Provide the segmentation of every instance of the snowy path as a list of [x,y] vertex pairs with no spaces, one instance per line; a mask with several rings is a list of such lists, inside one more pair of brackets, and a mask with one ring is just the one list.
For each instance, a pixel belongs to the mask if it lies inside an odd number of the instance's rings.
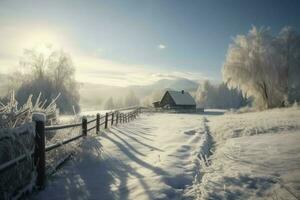
[[87,199],[156,199],[182,199],[184,191],[192,185],[197,167],[195,160],[198,153],[203,149],[207,151],[208,146],[206,143],[207,136],[205,126],[205,118],[200,115],[178,114],[143,114],[139,119],[130,123],[111,128],[109,131],[103,132],[101,137],[90,137],[86,138],[74,160],[70,162],[59,171],[49,182],[45,190],[35,196],[36,199],[78,199],[82,200]]

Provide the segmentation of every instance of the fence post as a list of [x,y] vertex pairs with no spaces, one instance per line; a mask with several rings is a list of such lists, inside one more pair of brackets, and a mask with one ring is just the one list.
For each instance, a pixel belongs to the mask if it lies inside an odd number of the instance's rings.
[[83,136],[87,136],[87,118],[88,117],[84,116],[82,118],[82,134]]
[[100,115],[101,114],[97,113],[96,118],[96,134],[99,134],[100,132]]
[[113,126],[114,120],[114,111],[112,114],[111,122],[111,126]]
[[105,118],[105,129],[107,129],[108,125],[108,113],[106,113]]
[[123,118],[122,116],[123,120],[123,123],[125,123],[125,113],[123,113]]
[[45,164],[45,124],[46,118],[44,114],[35,113],[34,115],[33,113],[33,119],[35,122],[35,133],[36,131],[35,140],[34,159],[34,163],[37,172],[36,185],[38,189],[43,189],[43,188],[45,184],[46,175]]
[[119,116],[119,112],[117,110],[116,115],[116,125],[118,125]]

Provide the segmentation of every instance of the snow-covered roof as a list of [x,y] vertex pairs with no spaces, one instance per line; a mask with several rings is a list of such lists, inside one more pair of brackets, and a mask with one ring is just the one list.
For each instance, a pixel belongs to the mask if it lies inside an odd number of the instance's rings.
[[196,103],[192,96],[187,92],[185,90],[184,92],[180,91],[167,91],[171,96],[174,101],[175,101],[176,105],[196,105]]

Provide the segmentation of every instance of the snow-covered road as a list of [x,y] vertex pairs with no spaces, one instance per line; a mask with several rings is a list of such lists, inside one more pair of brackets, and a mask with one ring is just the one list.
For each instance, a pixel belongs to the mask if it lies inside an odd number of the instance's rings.
[[140,118],[128,124],[120,125],[102,133],[99,137],[87,137],[81,145],[75,158],[60,170],[54,177],[49,180],[45,190],[39,193],[34,197],[37,199],[76,199],[80,200],[89,199],[133,199],[137,200],[148,199],[176,199],[189,198],[186,191],[191,190],[196,172],[199,171],[196,158],[199,153],[208,153],[210,144],[209,137],[205,124],[207,119],[202,115],[185,114],[143,114]]

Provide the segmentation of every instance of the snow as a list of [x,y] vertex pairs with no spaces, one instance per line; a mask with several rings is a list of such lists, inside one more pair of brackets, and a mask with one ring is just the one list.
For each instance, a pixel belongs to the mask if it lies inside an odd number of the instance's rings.
[[[27,161],[18,164],[14,168],[4,172],[0,173],[0,199],[5,198],[12,198],[12,195],[15,195],[15,198],[22,195],[24,192],[31,191],[33,188],[35,180],[35,173],[31,167],[31,154],[33,146],[32,142],[34,138],[35,134],[35,127],[33,122],[31,123],[26,123],[18,127],[14,128],[6,128],[0,129],[0,162],[1,168],[10,164],[14,163],[14,161],[20,159],[24,155]],[[16,187],[23,187],[21,190],[14,194]],[[23,173],[15,173],[18,171]],[[24,188],[24,184],[28,185]]]
[[32,114],[32,120],[35,121],[39,121],[46,122],[46,115],[43,113],[36,112]]
[[176,105],[196,105],[196,103],[192,96],[187,92],[185,90],[183,94],[181,91],[168,91],[174,101],[175,101]]
[[176,114],[156,113],[154,114],[143,114],[136,120],[127,124],[120,125],[102,133],[99,137],[88,136],[83,142],[73,160],[63,167],[48,184],[44,191],[40,192],[35,198],[40,199],[145,199],[181,199],[190,195],[184,193],[185,191],[192,187],[197,170],[198,172],[197,155],[200,153],[206,155],[210,146],[207,129],[205,125],[206,121],[204,117],[200,115],[190,114]]
[[203,115],[195,114],[143,113],[138,119],[127,124],[122,124],[102,132],[100,136],[87,136],[83,141],[72,161],[67,163],[48,183],[46,189],[36,195],[34,199],[120,199],[215,199],[299,199],[300,193],[300,110],[298,106],[293,108],[275,109],[261,112],[239,113],[227,113],[223,110],[207,110]]
[[299,147],[300,136],[299,132],[292,131],[274,135],[269,134],[241,137],[227,140],[217,151],[212,157],[212,166],[207,169],[212,173],[208,173],[203,177],[201,187],[202,199],[266,199],[279,198],[296,199],[287,189],[291,191],[299,196],[300,192],[299,188],[300,184],[300,145]]
[[300,193],[300,148],[299,144],[300,140],[300,112],[299,108],[289,108],[285,109],[275,109],[262,112],[256,112],[240,114],[227,114],[209,119],[208,125],[215,143],[214,152],[210,158],[211,166],[202,166],[201,171],[203,175],[202,179],[195,186],[199,194],[197,199],[299,199]]

